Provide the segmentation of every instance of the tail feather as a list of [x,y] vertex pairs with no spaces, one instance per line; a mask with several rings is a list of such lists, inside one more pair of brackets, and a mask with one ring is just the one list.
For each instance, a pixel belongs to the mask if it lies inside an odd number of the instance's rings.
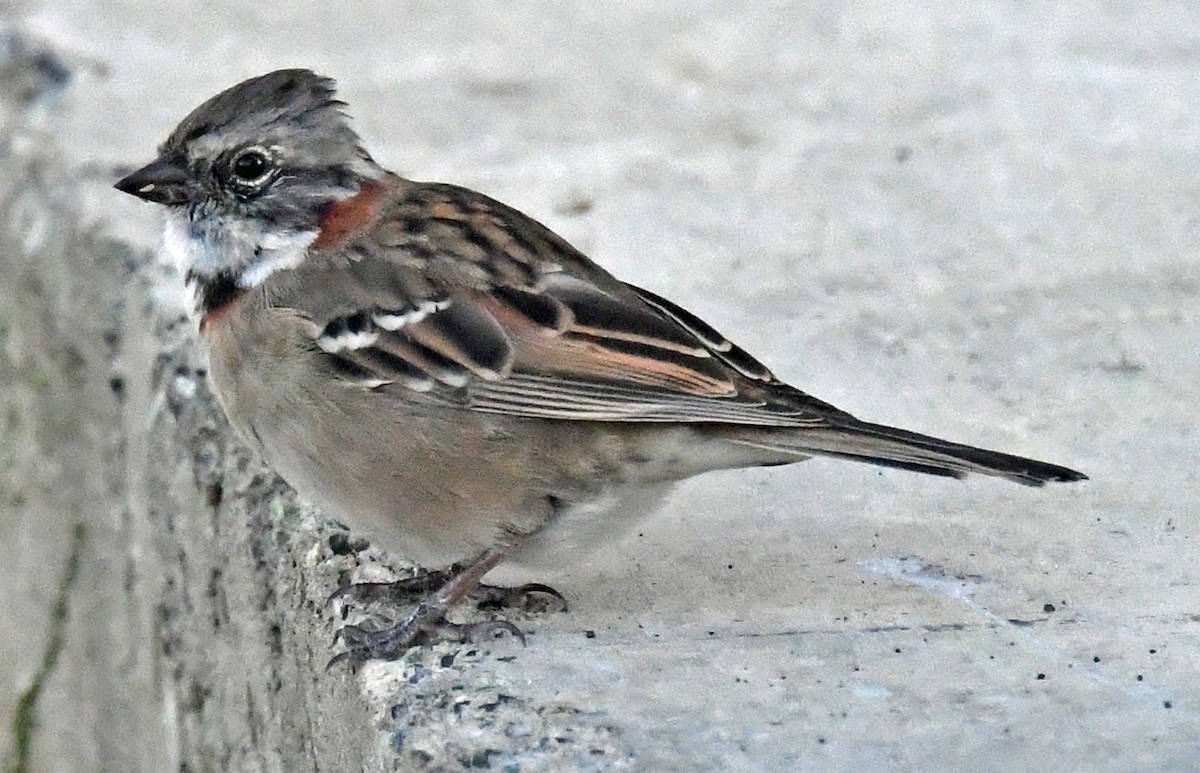
[[764,430],[752,433],[742,433],[730,439],[734,442],[784,454],[802,456],[820,455],[848,459],[946,477],[963,478],[970,472],[998,477],[1031,486],[1041,486],[1048,482],[1069,482],[1087,479],[1087,475],[1065,467],[1009,454],[987,450],[895,428],[840,418],[825,427],[796,430]]

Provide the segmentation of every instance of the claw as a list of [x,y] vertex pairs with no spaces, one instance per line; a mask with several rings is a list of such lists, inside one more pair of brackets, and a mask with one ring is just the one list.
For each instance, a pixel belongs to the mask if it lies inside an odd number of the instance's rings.
[[565,612],[567,608],[567,600],[561,593],[551,586],[541,583],[530,583],[513,588],[481,585],[470,595],[477,600],[477,608],[487,610],[506,608],[516,608],[528,611],[534,608],[530,598],[535,594],[542,594],[557,600],[561,605],[561,611]]
[[566,598],[561,593],[551,586],[541,583],[528,583],[516,589],[527,594],[534,593],[542,593],[553,597],[561,601],[566,605]]
[[350,668],[352,673],[356,672],[362,660],[356,658],[355,654],[351,651],[347,650],[336,655],[329,660],[324,669],[325,674],[330,673],[333,669],[343,663],[350,663]]

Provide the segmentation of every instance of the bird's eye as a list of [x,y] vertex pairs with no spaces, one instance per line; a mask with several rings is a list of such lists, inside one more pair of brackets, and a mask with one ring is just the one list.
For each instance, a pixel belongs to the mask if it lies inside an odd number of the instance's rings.
[[272,171],[271,161],[264,150],[257,148],[249,148],[238,154],[230,164],[230,172],[234,181],[242,185],[261,185]]

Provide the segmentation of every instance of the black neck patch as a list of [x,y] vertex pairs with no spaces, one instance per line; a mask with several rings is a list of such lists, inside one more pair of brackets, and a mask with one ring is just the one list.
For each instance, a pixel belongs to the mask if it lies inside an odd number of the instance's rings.
[[200,313],[205,317],[235,301],[248,290],[237,283],[232,273],[222,272],[214,276],[208,277],[202,277],[191,272],[187,278],[189,284],[194,283],[197,289]]

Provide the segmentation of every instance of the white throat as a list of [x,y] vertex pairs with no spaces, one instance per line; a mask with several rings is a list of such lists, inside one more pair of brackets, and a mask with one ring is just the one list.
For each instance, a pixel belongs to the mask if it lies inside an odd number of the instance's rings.
[[260,284],[275,272],[299,266],[304,260],[307,250],[317,238],[318,231],[272,232],[244,222],[225,223],[218,227],[212,227],[211,219],[194,222],[170,212],[165,220],[163,246],[164,255],[185,275],[216,276],[222,273],[232,273],[240,286],[250,288]]

